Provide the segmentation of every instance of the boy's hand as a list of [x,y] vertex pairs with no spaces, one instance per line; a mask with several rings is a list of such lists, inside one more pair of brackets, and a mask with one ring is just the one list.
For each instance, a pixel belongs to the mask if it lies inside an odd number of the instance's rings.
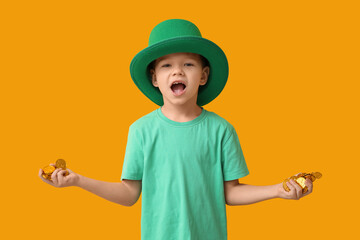
[[305,182],[305,184],[308,188],[308,191],[305,193],[303,193],[302,188],[292,179],[291,178],[289,182],[286,182],[286,183],[290,190],[289,192],[285,191],[282,184],[283,183],[277,184],[278,192],[278,197],[286,199],[289,199],[298,200],[303,197],[312,193],[313,187],[313,183],[308,177]]
[[[79,179],[79,175],[68,169],[67,170],[69,173],[69,175],[65,176],[66,170],[62,170],[61,168],[58,168],[52,173],[51,178],[52,180],[45,179],[42,175],[43,174],[43,170],[41,168],[39,171],[39,176],[41,179],[43,181],[55,187],[62,188],[60,187],[77,186]],[[55,166],[55,164],[51,164],[49,165]]]

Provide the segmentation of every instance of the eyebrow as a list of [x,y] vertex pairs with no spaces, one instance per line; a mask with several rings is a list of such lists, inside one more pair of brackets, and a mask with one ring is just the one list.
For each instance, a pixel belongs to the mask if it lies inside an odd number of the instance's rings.
[[159,62],[164,59],[164,56],[161,57],[155,60],[158,62]]

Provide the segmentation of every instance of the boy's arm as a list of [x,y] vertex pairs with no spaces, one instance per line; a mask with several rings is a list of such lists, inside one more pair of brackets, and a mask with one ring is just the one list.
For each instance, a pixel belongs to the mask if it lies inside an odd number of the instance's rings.
[[138,180],[125,180],[125,179],[121,182],[109,182],[101,181],[85,177],[70,170],[71,169],[66,169],[71,173],[65,176],[65,171],[59,168],[52,173],[51,180],[45,179],[42,175],[44,170],[40,169],[39,173],[39,177],[45,182],[55,187],[61,188],[62,187],[76,186],[95,194],[96,195],[112,202],[125,206],[130,206],[134,205],[137,201],[141,193],[142,185],[142,181]]
[[101,181],[89,178],[79,175],[79,180],[77,186],[82,188],[94,194],[112,202],[125,206],[131,206],[135,204],[140,196],[141,192],[142,182],[139,180],[124,180],[120,182],[109,182]]
[[227,205],[243,205],[250,204],[274,198],[295,199],[297,200],[311,193],[312,191],[312,183],[310,179],[307,179],[305,183],[308,188],[308,192],[303,195],[301,187],[291,179],[287,184],[290,190],[291,191],[287,192],[283,189],[282,183],[277,184],[273,185],[262,186],[258,186],[243,184],[239,184],[238,180],[228,181],[224,182],[225,199]]

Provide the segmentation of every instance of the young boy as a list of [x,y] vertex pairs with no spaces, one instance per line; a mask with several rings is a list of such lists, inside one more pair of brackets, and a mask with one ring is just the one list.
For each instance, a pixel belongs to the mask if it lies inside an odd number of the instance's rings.
[[65,170],[57,169],[52,175],[52,182],[42,178],[42,170],[38,171],[42,180],[56,187],[78,186],[110,201],[126,206],[134,205],[142,192],[141,238],[155,240],[185,239],[208,240],[222,240],[227,239],[226,205],[240,205],[249,204],[273,198],[299,199],[312,192],[312,182],[308,179],[306,183],[309,192],[303,194],[301,188],[292,180],[287,184],[291,191],[286,192],[281,183],[267,186],[255,186],[238,183],[238,179],[249,174],[236,131],[232,125],[216,114],[201,107],[216,98],[225,86],[228,75],[228,64],[225,54],[216,44],[202,37],[197,27],[190,22],[179,19],[171,19],[158,24],[150,34],[149,46],[137,54],[132,61],[130,68],[131,76],[136,85],[148,98],[161,107],[134,122],[130,127],[123,168],[121,182],[112,183],[95,180],[82,176],[71,171],[68,176],[64,176]]

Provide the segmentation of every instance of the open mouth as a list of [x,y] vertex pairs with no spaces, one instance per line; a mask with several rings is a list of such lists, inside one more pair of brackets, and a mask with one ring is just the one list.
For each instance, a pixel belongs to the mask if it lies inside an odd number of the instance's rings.
[[175,95],[177,96],[181,95],[185,92],[186,86],[185,84],[178,82],[174,82],[172,86],[171,87],[172,90]]

